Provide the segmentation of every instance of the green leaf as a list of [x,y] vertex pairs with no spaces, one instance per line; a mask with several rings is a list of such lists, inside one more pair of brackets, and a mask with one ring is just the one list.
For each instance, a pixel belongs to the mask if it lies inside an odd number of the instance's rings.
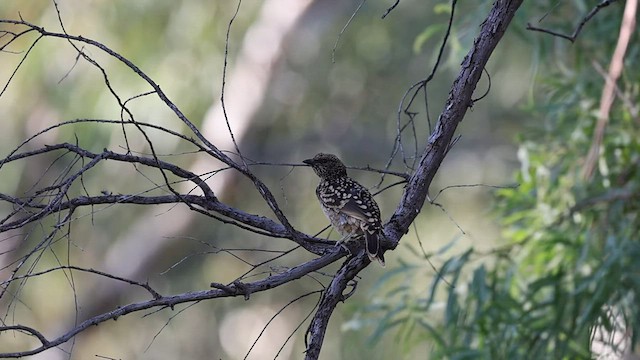
[[434,36],[441,32],[443,32],[446,28],[446,24],[437,23],[427,27],[418,35],[414,41],[413,48],[413,52],[416,54],[422,52],[422,48],[426,42]]

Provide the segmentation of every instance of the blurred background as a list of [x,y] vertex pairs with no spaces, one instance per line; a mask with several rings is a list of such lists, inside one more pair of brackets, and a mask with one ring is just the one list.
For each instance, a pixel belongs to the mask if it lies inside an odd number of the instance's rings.
[[[349,22],[360,1],[244,0],[230,29],[224,105],[239,148],[247,158],[260,162],[296,164],[320,151],[338,154],[349,166],[383,168],[389,159],[397,134],[397,110],[405,90],[432,71],[449,16],[447,3],[404,0],[384,19],[380,17],[393,2],[366,2]],[[62,234],[33,264],[33,272],[68,263],[148,282],[163,295],[208,288],[210,282],[229,282],[251,268],[244,261],[257,264],[273,254],[239,250],[227,253],[219,249],[258,249],[280,251],[294,248],[289,240],[267,238],[219,223],[180,206],[140,206],[122,205],[82,209],[75,214],[71,234]],[[234,152],[220,104],[227,29],[239,3],[232,1],[138,1],[58,1],[66,32],[99,41],[128,59],[153,79],[204,135],[223,150]],[[242,359],[269,320],[291,301],[329,279],[318,274],[318,279],[305,278],[272,291],[252,295],[250,299],[219,299],[153,312],[132,314],[90,329],[63,346],[33,357],[39,359],[78,358],[150,359],[189,358]],[[427,274],[415,284],[416,291],[425,291],[435,272],[416,252],[420,243],[429,254],[449,245],[455,248],[491,249],[500,243],[500,229],[492,218],[490,188],[480,186],[448,189],[436,198],[441,207],[427,204],[396,251],[387,253],[387,268],[371,266],[363,272],[355,295],[337,308],[331,320],[321,357],[327,359],[390,359],[400,351],[392,336],[371,343],[372,327],[358,309],[376,302],[379,290],[373,283],[403,262],[417,262]],[[36,37],[35,33],[0,54],[0,80],[10,83],[0,98],[2,142],[0,148],[3,158],[30,136],[54,124],[73,119],[120,119],[120,108],[97,69],[78,57],[76,51],[63,39],[41,38],[14,76],[13,72]],[[514,137],[536,122],[521,111],[531,97],[537,57],[520,18],[511,27],[488,65],[492,90],[469,111],[458,132],[463,136],[446,158],[430,191],[432,197],[447,186],[464,184],[511,185],[518,165]],[[149,299],[143,291],[88,274],[75,274],[72,282],[60,271],[29,280],[20,290],[19,301],[6,296],[0,301],[4,321],[41,328],[46,336],[55,337],[90,316],[130,303]],[[286,166],[254,166],[255,173],[269,185],[295,228],[313,235],[328,225],[315,199],[316,176],[309,168]],[[461,63],[491,3],[460,2],[451,36],[438,73],[428,87],[429,115],[434,124]],[[21,151],[67,141],[99,153],[104,147],[124,153],[126,145],[120,125],[75,124],[51,130],[22,147]],[[83,178],[88,193],[139,193],[152,188],[158,174],[124,164],[106,162]],[[270,324],[247,358],[258,359],[273,358],[288,337],[313,309],[319,295],[310,295],[286,307]],[[272,217],[257,191],[243,177],[222,169],[208,179],[222,201],[248,212]],[[64,160],[49,168],[54,158],[44,156],[2,167],[1,191],[22,195],[42,177],[55,176],[65,165]],[[179,165],[202,174],[221,167],[176,138],[148,131],[158,153]],[[0,1],[0,18],[23,19],[51,31],[61,32],[55,7],[48,1]],[[111,86],[123,100],[151,89],[135,73],[93,46],[83,49],[107,71]],[[46,220],[36,226],[3,236],[0,257],[2,279],[9,277],[9,264],[40,240],[54,222]],[[155,124],[192,136],[187,127],[153,94],[128,103],[137,121]],[[402,138],[410,162],[414,150],[423,151],[429,128],[423,100],[416,102],[416,144],[408,131]],[[279,358],[303,358],[305,322],[281,351]],[[385,220],[392,214],[402,190],[399,185],[377,196]],[[2,351],[30,349],[37,344],[23,336],[5,335],[0,337]],[[351,170],[351,175],[369,188],[379,183],[380,174]],[[277,265],[293,266],[311,258],[304,250],[295,250]],[[146,155],[150,151],[141,136],[128,132],[131,148]],[[410,171],[398,155],[389,169],[402,172]],[[406,358],[423,359],[426,343]],[[485,77],[476,92],[478,98],[490,84]],[[437,255],[430,258],[436,268],[441,264]],[[339,263],[324,271],[330,275]]]

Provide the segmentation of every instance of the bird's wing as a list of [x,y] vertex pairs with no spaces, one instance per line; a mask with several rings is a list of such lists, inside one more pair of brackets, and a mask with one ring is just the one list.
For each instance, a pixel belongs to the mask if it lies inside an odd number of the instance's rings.
[[340,211],[350,216],[358,219],[363,221],[367,221],[376,215],[371,210],[363,201],[358,198],[351,198],[343,204],[343,205],[340,209]]
[[346,183],[323,184],[317,191],[318,198],[325,206],[341,212],[349,216],[379,227],[380,212],[370,193],[361,185],[354,181],[350,181]]
[[351,197],[341,205],[340,211],[347,215],[366,222],[372,225],[377,229],[380,225],[380,212],[370,193],[362,186],[353,186],[350,191]]

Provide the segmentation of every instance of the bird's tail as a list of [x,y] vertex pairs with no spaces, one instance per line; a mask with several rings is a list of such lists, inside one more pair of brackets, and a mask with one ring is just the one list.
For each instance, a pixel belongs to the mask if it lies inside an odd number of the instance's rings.
[[365,245],[367,254],[369,258],[372,262],[375,260],[379,262],[383,268],[385,265],[385,261],[381,247],[380,242],[381,238],[381,234],[379,232],[371,233],[367,232],[369,231],[364,231],[365,235]]

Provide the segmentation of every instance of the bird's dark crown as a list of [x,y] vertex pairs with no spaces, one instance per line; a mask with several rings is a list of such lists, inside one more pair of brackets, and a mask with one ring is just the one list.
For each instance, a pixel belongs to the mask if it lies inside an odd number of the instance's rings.
[[346,168],[345,166],[338,157],[332,154],[319,153],[312,158],[302,161],[305,163],[310,165],[318,176],[323,179],[327,179],[338,178],[347,176]]

